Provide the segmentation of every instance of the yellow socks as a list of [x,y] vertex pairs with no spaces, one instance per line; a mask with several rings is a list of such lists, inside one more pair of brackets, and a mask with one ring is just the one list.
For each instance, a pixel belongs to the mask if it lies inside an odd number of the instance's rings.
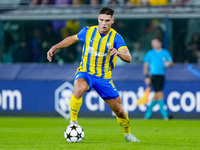
[[78,113],[82,104],[82,97],[78,99],[74,96],[74,93],[71,97],[70,104],[70,119],[73,121],[77,121],[77,119]]
[[149,103],[148,102],[148,98],[149,100],[148,96],[149,98],[150,88],[151,87],[147,87],[145,91],[144,96],[139,99],[136,105],[145,104]]
[[130,134],[130,123],[128,115],[126,115],[126,118],[122,118],[116,117],[119,124],[122,128],[125,135]]

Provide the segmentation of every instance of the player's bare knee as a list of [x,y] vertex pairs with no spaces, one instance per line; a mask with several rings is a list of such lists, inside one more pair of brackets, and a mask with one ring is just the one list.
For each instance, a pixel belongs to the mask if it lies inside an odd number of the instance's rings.
[[123,110],[119,109],[120,110],[115,111],[115,113],[117,116],[117,117],[121,118],[125,118],[126,116],[126,115]]
[[74,94],[75,97],[78,98],[82,97],[85,92],[85,89],[80,87],[79,87],[75,89]]
[[74,93],[74,96],[78,99],[82,97],[84,95],[80,93]]

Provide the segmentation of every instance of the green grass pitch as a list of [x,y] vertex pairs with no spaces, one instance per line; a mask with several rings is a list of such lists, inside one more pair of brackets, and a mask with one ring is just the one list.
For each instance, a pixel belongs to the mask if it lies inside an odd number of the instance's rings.
[[176,150],[195,150],[200,149],[200,120],[172,120],[168,121],[160,120],[151,120],[131,119],[131,131],[137,138],[142,141],[139,143],[129,143],[125,141],[121,127],[117,123],[116,118],[79,118],[79,123],[83,128],[85,132],[85,139],[80,143],[68,143],[64,138],[64,131],[70,121],[63,118],[33,118],[11,117],[0,117],[0,150],[33,150],[31,149],[38,150],[141,150],[165,150],[169,149]]

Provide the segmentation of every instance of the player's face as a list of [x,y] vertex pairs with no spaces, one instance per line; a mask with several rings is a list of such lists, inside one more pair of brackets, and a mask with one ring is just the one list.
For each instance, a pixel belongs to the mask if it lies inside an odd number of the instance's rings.
[[109,31],[111,27],[111,26],[114,22],[114,20],[111,16],[111,15],[102,14],[98,16],[99,28],[99,32],[105,34],[107,34]]
[[162,48],[162,44],[159,40],[155,39],[154,38],[151,42],[152,48],[154,49],[158,49],[158,50]]

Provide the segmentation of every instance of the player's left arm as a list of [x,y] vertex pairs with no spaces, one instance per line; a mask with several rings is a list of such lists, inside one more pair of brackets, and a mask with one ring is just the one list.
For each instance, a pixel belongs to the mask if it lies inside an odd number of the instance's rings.
[[117,33],[115,36],[114,43],[113,47],[109,48],[110,52],[110,55],[114,55],[118,56],[121,60],[129,63],[131,62],[131,56],[129,50],[126,45],[122,37],[122,36]]
[[123,48],[119,51],[116,49],[112,47],[108,49],[111,51],[110,54],[111,55],[116,55],[117,56],[122,60],[129,63],[131,62],[131,56],[129,51],[128,48]]

